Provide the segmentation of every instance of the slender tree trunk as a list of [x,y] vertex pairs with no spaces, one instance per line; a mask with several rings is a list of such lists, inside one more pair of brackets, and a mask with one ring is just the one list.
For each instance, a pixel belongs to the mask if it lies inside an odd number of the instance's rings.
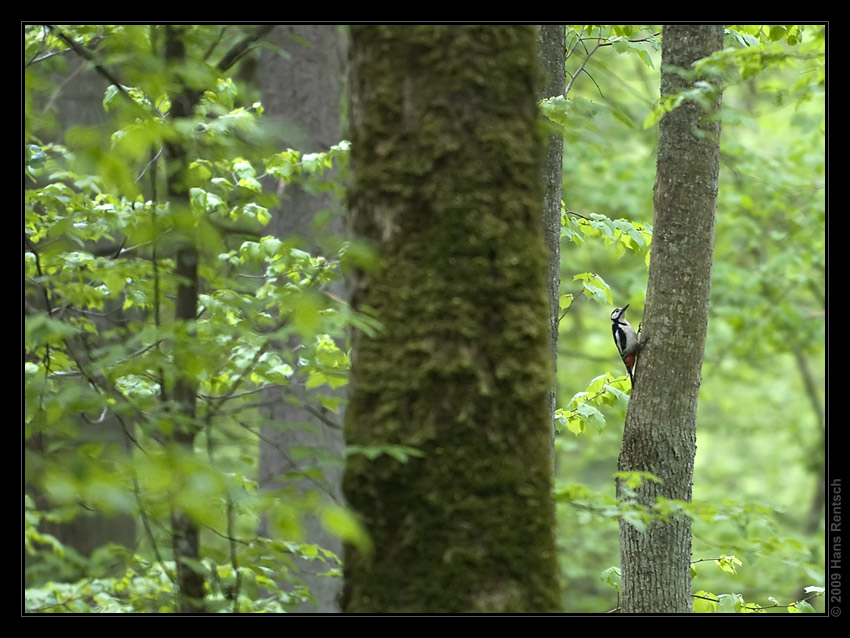
[[[638,358],[634,387],[625,426],[618,470],[649,472],[662,482],[647,481],[633,493],[618,481],[619,498],[651,509],[660,498],[690,501],[696,443],[696,413],[708,314],[718,175],[720,122],[710,117],[719,104],[719,91],[710,113],[690,100],[667,114],[661,121],[654,200],[655,211],[653,244],[642,339],[646,343]],[[689,519],[682,516],[652,522],[642,531],[623,519],[620,523],[622,587],[622,611],[640,613],[683,613],[691,610],[690,582],[691,532]],[[687,73],[693,63],[723,47],[723,25],[663,27],[661,96],[675,94],[693,87],[698,80]]]
[[[173,139],[165,143],[168,162],[168,198],[180,244],[175,255],[175,273],[178,283],[175,310],[175,321],[177,328],[174,351],[174,359],[177,372],[172,397],[177,410],[171,441],[181,452],[192,455],[194,440],[200,429],[196,419],[197,397],[197,380],[186,372],[185,357],[193,339],[198,310],[199,283],[198,268],[199,256],[194,219],[191,215],[186,181],[187,155],[183,140]],[[194,568],[200,557],[200,531],[197,523],[174,502],[171,523],[181,612],[204,612],[204,575]],[[170,68],[177,70],[169,115],[172,122],[191,117],[202,94],[200,90],[184,85],[180,77],[181,67],[186,62],[186,47],[183,39],[184,27],[166,25],[165,30],[165,59]],[[224,72],[234,65],[247,49],[270,32],[273,25],[264,25],[257,28],[230,49],[217,64],[217,71]],[[172,489],[180,490],[179,480]]]
[[815,379],[805,353],[801,346],[792,342],[791,348],[807,395],[811,404],[815,417],[818,437],[810,443],[812,454],[813,471],[816,475],[816,488],[803,527],[806,534],[816,534],[824,515],[825,505],[825,490],[827,481],[826,472],[826,465],[823,458],[819,458],[818,452],[825,448],[825,416],[822,402],[818,389],[818,384]]
[[[550,344],[550,356],[555,368],[557,363],[558,321],[559,311],[561,208],[563,172],[563,137],[558,131],[546,135],[546,152],[543,166],[542,177],[544,188],[543,211],[542,210],[544,239],[549,253],[549,261],[547,283],[547,292],[549,300]],[[538,46],[544,81],[538,98],[542,99],[562,95],[565,88],[565,25],[541,25],[538,31]],[[554,416],[557,398],[557,383],[554,383],[549,393],[550,422],[554,423]],[[552,443],[554,448],[554,426],[552,432]]]
[[[180,594],[180,612],[199,612],[204,610],[204,578],[189,561],[194,562],[200,559],[200,534],[198,524],[176,505],[171,516],[173,551]],[[177,250],[175,272],[182,282],[178,287],[175,319],[187,328],[178,339],[191,340],[194,329],[191,325],[197,314],[198,289],[197,284],[197,250],[192,244]],[[195,380],[182,375],[174,384],[173,399],[179,412],[172,438],[173,443],[187,453],[192,453],[195,437],[198,431],[196,420],[196,402],[197,384]],[[179,345],[174,359],[178,372],[184,369]],[[174,488],[181,489],[179,480]]]
[[[181,612],[203,612],[204,579],[190,563],[200,560],[199,528],[195,522],[177,506],[173,506],[171,519],[173,553],[176,566]],[[190,231],[184,228],[186,235],[176,253],[175,274],[178,280],[175,321],[183,325],[175,344],[175,362],[178,373],[183,370],[180,340],[190,340],[197,313],[198,297],[198,253]],[[195,380],[182,374],[174,381],[173,400],[179,413],[175,420],[172,442],[190,454],[198,428],[195,422],[197,384]],[[188,210],[189,203],[183,178],[186,170],[186,150],[178,140],[167,145],[169,166],[168,194],[172,210]],[[165,55],[167,63],[175,66],[185,62],[185,50],[181,30],[168,26],[166,30]],[[185,88],[172,97],[170,116],[174,121],[191,115],[197,95]]]
[[352,301],[359,311],[373,313],[383,326],[376,335],[354,335],[351,392],[346,419],[346,442],[360,446],[405,445],[424,455],[401,461],[389,454],[349,456],[343,481],[344,494],[362,519],[375,545],[372,555],[346,548],[343,609],[350,612],[542,612],[559,610],[551,477],[552,460],[548,392],[552,382],[546,248],[542,238],[540,177],[542,148],[538,130],[536,28],[528,26],[360,26],[352,28],[352,140],[350,205],[355,234],[372,240],[382,263],[356,281]]

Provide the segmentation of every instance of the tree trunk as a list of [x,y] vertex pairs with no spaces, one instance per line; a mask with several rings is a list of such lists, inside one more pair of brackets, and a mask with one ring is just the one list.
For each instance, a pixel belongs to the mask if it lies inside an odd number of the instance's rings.
[[[178,507],[174,506],[171,517],[173,554],[176,566],[181,612],[199,612],[204,610],[204,578],[193,565],[200,559],[199,525]],[[174,361],[179,374],[184,369],[181,340],[191,341],[198,304],[198,252],[189,231],[182,229],[187,234],[176,254],[175,273],[178,283],[174,320],[184,328],[175,344]],[[196,417],[197,382],[187,375],[182,375],[174,381],[173,400],[180,414],[175,418],[176,426],[172,435],[172,443],[191,455],[197,430]],[[189,204],[184,179],[186,168],[186,151],[181,141],[166,144],[169,163],[168,196],[173,210],[188,210]],[[168,64],[176,66],[185,63],[185,50],[180,29],[166,26],[165,58]],[[170,115],[174,121],[191,116],[198,95],[184,87],[181,91],[171,97],[172,103]]]
[[[187,153],[184,140],[172,139],[165,142],[168,163],[168,196],[180,242],[176,254],[175,273],[178,283],[175,307],[175,322],[178,326],[174,347],[174,360],[177,371],[172,398],[178,412],[175,416],[175,426],[170,441],[183,453],[192,454],[194,441],[201,427],[196,419],[198,381],[186,371],[185,356],[195,338],[195,322],[198,313],[199,279],[198,268],[199,256],[194,220],[189,213],[191,209],[186,181]],[[200,531],[197,523],[174,503],[171,519],[174,557],[176,565],[181,612],[202,612],[205,608],[204,576],[196,567],[200,557]],[[174,86],[169,115],[172,122],[191,117],[202,94],[200,90],[186,86],[180,76],[186,61],[186,47],[183,41],[184,27],[165,25],[165,58],[168,65],[175,71]],[[226,72],[252,44],[269,33],[274,26],[264,25],[256,29],[227,52],[217,65],[218,72]],[[180,490],[179,481],[172,489]]]
[[[287,52],[286,58],[275,51],[264,52],[258,63],[265,120],[272,120],[282,137],[275,140],[279,149],[296,148],[304,153],[325,151],[343,138],[341,111],[345,62],[345,36],[336,25],[278,25],[270,41]],[[318,451],[342,457],[344,445],[341,430],[320,422],[310,411],[280,399],[270,409],[270,419],[274,425],[264,427],[260,446],[259,481],[264,490],[280,487],[281,476],[311,469],[316,465],[315,459],[294,459],[289,450],[308,446]],[[311,251],[317,248],[316,231],[311,225],[315,211],[341,206],[329,193],[310,193],[296,184],[286,186],[281,204],[269,226],[269,232],[282,239],[297,237],[307,241]],[[295,611],[327,613],[338,611],[339,579],[318,576],[329,568],[319,560],[298,562],[299,574],[316,603],[298,605]],[[316,519],[305,521],[306,541],[342,555],[341,541],[327,533]],[[341,501],[341,471],[335,467],[322,467],[331,498]],[[341,215],[321,230],[339,235],[344,231]],[[331,291],[341,299],[348,296],[341,281]],[[311,424],[310,432],[288,424]],[[304,481],[304,489],[316,489],[314,482]],[[329,414],[333,419],[342,421],[340,414]]]
[[[646,481],[632,494],[621,479],[618,483],[619,498],[652,509],[659,498],[690,501],[695,451],[697,403],[707,324],[718,177],[720,123],[695,102],[687,101],[661,119],[654,203],[655,211],[653,244],[642,339],[645,345],[638,357],[633,391],[625,425],[618,469],[622,472],[649,472],[662,482]],[[636,613],[683,613],[691,610],[690,582],[691,534],[689,519],[681,516],[651,522],[644,532],[622,518],[620,524],[622,587],[621,610]],[[723,47],[723,25],[696,26],[664,26],[663,33],[661,96],[676,94],[693,87],[701,79],[682,74],[696,62]],[[712,112],[720,105],[718,90]]]
[[365,525],[375,546],[371,555],[346,547],[343,609],[349,612],[542,612],[559,610],[551,476],[552,459],[548,393],[552,382],[546,248],[542,238],[540,173],[542,151],[535,97],[539,89],[534,26],[358,26],[352,28],[352,142],[350,203],[354,233],[372,240],[382,263],[356,280],[352,302],[359,311],[373,313],[383,327],[375,335],[354,334],[351,391],[345,424],[347,443],[359,446],[407,445],[423,454],[402,461],[390,455],[349,455],[343,481],[344,494]]
[[[550,356],[555,369],[557,362],[558,322],[559,311],[561,207],[563,172],[563,138],[559,131],[547,135],[545,156],[542,175],[544,194],[542,215],[544,238],[549,254],[547,292],[549,300],[550,344]],[[563,95],[565,87],[565,25],[541,25],[538,30],[539,55],[544,76],[541,90],[538,97],[542,99]],[[557,399],[557,383],[554,383],[549,393],[550,422],[554,423],[554,416]],[[554,426],[551,431],[554,448]]]

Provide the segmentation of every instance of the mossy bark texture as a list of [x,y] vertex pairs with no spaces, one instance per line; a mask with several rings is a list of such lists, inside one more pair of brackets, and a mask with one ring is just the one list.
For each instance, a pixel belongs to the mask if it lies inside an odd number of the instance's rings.
[[[719,90],[714,104],[706,106],[687,101],[661,118],[654,201],[654,235],[642,335],[643,346],[636,366],[635,381],[624,430],[618,470],[651,472],[661,483],[648,481],[634,494],[626,494],[622,484],[617,487],[620,499],[635,498],[639,504],[652,509],[659,498],[690,501],[696,443],[696,415],[708,314],[718,179],[720,123],[714,116],[719,103]],[[621,610],[634,613],[685,613],[691,611],[691,523],[684,515],[650,523],[646,531],[620,520],[622,593]],[[664,26],[662,36],[661,95],[673,95],[689,89],[704,78],[694,77],[692,64],[723,47],[723,25]]]
[[551,482],[551,429],[546,396],[552,382],[546,288],[547,253],[542,237],[540,168],[542,148],[535,97],[539,86],[534,26],[363,26],[351,28],[352,104],[351,208],[354,233],[374,242],[381,265],[357,278],[353,295],[354,307],[374,314],[383,326],[377,335],[355,334],[350,399],[346,416],[346,442],[361,446],[407,445],[425,454],[402,463],[386,453],[372,460],[363,455],[349,456],[342,486],[349,504],[359,513],[375,545],[372,554],[346,549],[343,610],[350,612],[543,612],[559,610]]

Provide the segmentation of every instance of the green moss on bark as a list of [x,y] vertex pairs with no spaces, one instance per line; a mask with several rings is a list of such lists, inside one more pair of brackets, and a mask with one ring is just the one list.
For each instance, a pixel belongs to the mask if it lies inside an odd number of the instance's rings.
[[357,282],[354,304],[372,309],[384,327],[377,337],[356,336],[351,395],[346,417],[346,440],[357,445],[403,444],[420,449],[426,456],[402,463],[385,455],[371,461],[359,455],[348,460],[343,486],[348,501],[362,517],[375,543],[373,556],[346,551],[344,606],[345,611],[412,612],[553,611],[559,608],[554,541],[554,510],[551,498],[551,427],[546,399],[553,372],[548,351],[547,253],[542,240],[540,171],[541,143],[537,129],[535,32],[533,27],[369,27],[353,28],[352,171],[351,207],[355,232],[376,242],[382,266]]

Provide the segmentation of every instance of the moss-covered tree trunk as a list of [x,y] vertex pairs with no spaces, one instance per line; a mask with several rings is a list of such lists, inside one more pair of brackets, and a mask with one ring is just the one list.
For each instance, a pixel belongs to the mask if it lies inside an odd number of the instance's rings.
[[[719,91],[709,109],[688,100],[661,119],[654,201],[654,233],[643,332],[644,347],[638,358],[634,386],[625,425],[618,470],[625,472],[649,472],[662,482],[647,481],[632,495],[622,482],[618,485],[618,495],[651,509],[659,498],[690,501],[696,443],[696,414],[708,314],[718,176],[720,122],[710,116],[719,104]],[[636,613],[683,613],[691,610],[690,572],[691,550],[691,524],[685,516],[652,522],[645,531],[622,519],[620,525],[622,585],[621,610]],[[661,96],[680,94],[706,78],[693,77],[692,64],[723,47],[723,25],[697,26],[664,26],[663,37]]]
[[542,148],[537,119],[536,31],[533,26],[358,26],[351,31],[352,99],[351,207],[354,233],[374,241],[381,264],[357,280],[352,300],[358,310],[373,313],[384,327],[377,335],[356,334],[353,347],[352,387],[345,428],[349,446],[406,445],[424,453],[403,463],[387,453],[372,459],[358,453],[349,457],[342,486],[349,503],[361,516],[375,545],[372,555],[346,549],[343,609],[349,612],[545,612],[559,609],[551,480],[551,424],[546,395],[552,382],[546,289],[547,253],[542,237],[540,167]]

